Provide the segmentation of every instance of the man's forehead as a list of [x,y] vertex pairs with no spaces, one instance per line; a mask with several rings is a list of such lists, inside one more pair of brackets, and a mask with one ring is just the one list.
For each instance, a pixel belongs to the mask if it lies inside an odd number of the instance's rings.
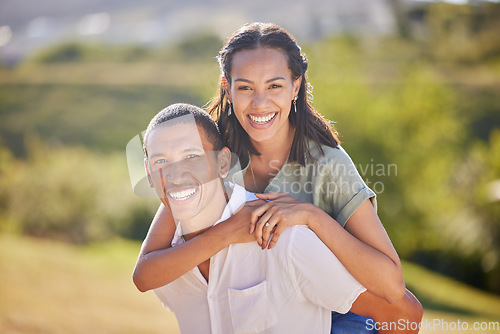
[[195,123],[194,120],[184,121],[180,121],[175,119],[173,120],[167,121],[157,125],[151,133],[148,139],[148,150],[180,149],[189,146],[196,146],[205,150],[213,150],[213,145],[208,138],[203,128]]

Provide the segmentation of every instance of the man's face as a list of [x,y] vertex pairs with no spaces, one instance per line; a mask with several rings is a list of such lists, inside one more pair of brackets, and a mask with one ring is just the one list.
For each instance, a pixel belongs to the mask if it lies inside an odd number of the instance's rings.
[[213,151],[213,145],[209,141],[203,129],[193,122],[170,124],[168,121],[157,126],[149,135],[147,144],[148,158],[147,162],[150,175],[155,189],[162,202],[170,208],[174,217],[178,221],[184,221],[197,216],[206,209],[217,188],[217,183],[220,183],[217,160]]

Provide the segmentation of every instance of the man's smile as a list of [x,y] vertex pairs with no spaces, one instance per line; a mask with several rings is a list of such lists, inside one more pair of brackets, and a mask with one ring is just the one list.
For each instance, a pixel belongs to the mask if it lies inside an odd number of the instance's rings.
[[169,197],[176,201],[184,201],[190,198],[195,195],[197,191],[197,187],[189,187],[191,188],[186,188],[182,190],[172,190],[167,193]]

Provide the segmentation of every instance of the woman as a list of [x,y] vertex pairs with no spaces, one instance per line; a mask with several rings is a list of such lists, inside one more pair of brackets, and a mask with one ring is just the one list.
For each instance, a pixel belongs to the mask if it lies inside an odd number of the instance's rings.
[[[363,182],[349,157],[339,145],[337,138],[328,124],[312,107],[308,100],[306,76],[307,60],[292,36],[277,25],[254,23],[243,27],[231,35],[220,52],[219,59],[222,75],[218,94],[208,109],[216,119],[230,149],[239,156],[245,169],[244,184],[248,190],[260,193],[258,197],[268,202],[248,203],[252,210],[242,210],[222,224],[178,247],[168,249],[175,227],[171,215],[162,206],[154,220],[140,254],[134,275],[134,281],[140,290],[148,290],[168,283],[197,265],[204,263],[213,255],[230,243],[250,241],[255,237],[241,232],[248,220],[250,211],[251,224],[250,232],[254,233],[261,247],[272,248],[285,227],[298,224],[307,224],[331,250],[358,281],[374,294],[393,304],[390,308],[396,323],[400,318],[421,320],[421,307],[415,297],[405,289],[400,260],[375,212],[375,195]],[[337,333],[359,327],[362,334],[366,319],[352,315],[335,315],[331,330]],[[347,327],[340,325],[344,320]],[[272,232],[273,236],[268,244]]]

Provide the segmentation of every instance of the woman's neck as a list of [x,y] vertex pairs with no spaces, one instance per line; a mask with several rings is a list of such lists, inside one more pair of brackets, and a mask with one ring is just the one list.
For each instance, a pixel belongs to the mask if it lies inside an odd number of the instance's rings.
[[286,137],[275,139],[265,142],[252,142],[254,146],[261,155],[250,155],[250,164],[248,168],[249,173],[246,174],[244,179],[247,190],[255,192],[264,192],[269,183],[278,173],[286,161],[289,155],[293,141],[295,129],[291,126]]
[[284,135],[277,138],[272,138],[268,140],[261,142],[256,142],[251,140],[252,144],[260,154],[259,156],[252,155],[251,158],[252,159],[256,158],[260,162],[270,162],[274,160],[278,160],[284,163],[288,157],[291,149],[295,132],[295,128],[290,125],[288,131]]

